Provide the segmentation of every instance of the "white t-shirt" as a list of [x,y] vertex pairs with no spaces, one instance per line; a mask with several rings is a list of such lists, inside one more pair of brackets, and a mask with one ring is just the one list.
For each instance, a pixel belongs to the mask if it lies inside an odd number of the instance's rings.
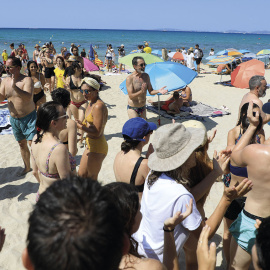
[[209,56],[213,56],[215,54],[214,51],[210,51],[209,54]]
[[191,53],[188,55],[187,53],[186,58],[187,67],[194,70],[195,68],[194,62],[193,57],[194,59],[194,55],[195,54]]
[[190,199],[193,198],[193,212],[180,224],[175,227],[174,235],[177,253],[179,254],[181,248],[186,241],[189,235],[189,230],[192,231],[196,229],[200,226],[202,219],[200,214],[196,207],[195,201],[191,193],[182,185],[178,183],[164,174],[162,174],[156,182],[149,189],[147,185],[147,178],[145,182],[143,195],[141,205],[142,220],[138,231],[132,236],[138,241],[139,245],[138,249],[138,253],[147,257],[157,259],[163,262],[164,236],[164,232],[163,230],[164,222],[167,218],[172,217],[177,211],[186,212],[186,204],[189,204]]
[[198,58],[198,49],[195,49],[194,52],[194,58]]

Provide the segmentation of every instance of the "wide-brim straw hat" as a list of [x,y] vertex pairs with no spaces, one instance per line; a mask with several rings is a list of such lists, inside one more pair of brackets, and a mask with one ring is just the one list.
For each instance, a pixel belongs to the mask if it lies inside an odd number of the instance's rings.
[[34,48],[40,47],[39,44],[36,44]]
[[184,124],[177,123],[165,125],[157,129],[155,133],[154,138],[152,143],[154,148],[154,152],[149,156],[148,163],[148,167],[152,170],[159,172],[164,172],[173,170],[183,165],[193,152],[195,150],[203,143],[205,135],[205,130],[198,128],[185,128]]
[[182,123],[186,128],[199,128],[203,130],[204,130],[205,135],[204,138],[202,145],[203,147],[207,141],[208,140],[206,127],[205,126],[202,122],[195,120],[188,120],[190,121],[186,121]]

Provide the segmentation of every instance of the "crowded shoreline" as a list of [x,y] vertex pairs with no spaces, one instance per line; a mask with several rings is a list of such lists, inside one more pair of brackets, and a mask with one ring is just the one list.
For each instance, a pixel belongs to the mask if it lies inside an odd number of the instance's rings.
[[[1,268],[6,269],[23,269],[21,262],[20,255],[25,246],[25,242],[28,226],[27,221],[29,213],[35,203],[35,198],[38,184],[31,172],[24,177],[18,178],[16,174],[18,170],[18,166],[22,167],[22,162],[18,146],[12,135],[2,135],[0,142],[2,151],[0,158],[2,164],[0,175],[2,182],[0,192],[1,204],[1,208],[3,215],[1,226],[6,229],[6,242],[1,254],[0,263]],[[232,114],[221,117],[211,118],[205,118],[204,124],[210,137],[214,129],[217,129],[216,137],[210,145],[208,153],[212,158],[214,150],[220,151],[224,149],[227,144],[226,140],[228,131],[236,125],[239,106],[242,98],[249,90],[245,89],[232,88],[213,84],[219,80],[219,76],[212,74],[204,74],[202,73],[189,85],[192,90],[194,100],[219,108],[222,106],[227,106]],[[113,169],[113,164],[115,156],[120,150],[121,141],[123,141],[121,132],[124,124],[128,119],[126,110],[127,98],[119,89],[120,83],[127,78],[127,74],[116,75],[112,74],[106,75],[101,73],[101,79],[107,83],[106,88],[100,91],[100,97],[103,101],[108,109],[108,121],[104,131],[105,137],[108,143],[109,152],[103,163],[98,179],[103,185],[115,181]],[[223,182],[216,182],[213,186],[205,205],[206,216],[212,213],[223,192]],[[223,259],[222,250],[218,248],[217,257],[217,265],[216,269],[224,269],[225,263]],[[223,231],[221,225],[213,239],[217,243],[218,247],[222,246],[221,236]],[[158,116],[147,110],[147,121],[157,123]],[[84,149],[78,148],[78,152],[76,156],[77,166],[77,170]],[[161,126],[171,122],[169,119],[161,118]],[[265,124],[266,139],[270,135],[269,126]],[[265,77],[267,81],[270,81],[270,71],[266,70]],[[201,64],[201,69],[208,71],[211,69],[207,66]],[[262,99],[263,103],[267,102],[268,98],[268,94]],[[50,93],[46,92],[47,101],[50,101]],[[1,109],[7,108],[7,105],[1,105]],[[157,101],[156,95],[152,100]],[[225,75],[224,77],[229,79],[229,75]],[[98,71],[92,73],[100,74]],[[165,99],[166,96],[160,99]]]

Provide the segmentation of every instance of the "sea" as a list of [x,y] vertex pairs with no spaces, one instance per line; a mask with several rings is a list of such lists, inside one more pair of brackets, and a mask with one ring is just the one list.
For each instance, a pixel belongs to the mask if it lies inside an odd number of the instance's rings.
[[136,49],[138,45],[142,45],[145,41],[149,42],[149,46],[154,50],[160,50],[165,47],[168,50],[174,51],[178,48],[184,47],[187,49],[195,46],[197,43],[204,52],[204,57],[207,57],[212,47],[217,52],[228,48],[245,49],[251,52],[256,53],[263,49],[270,49],[270,35],[266,34],[230,33],[208,32],[163,31],[145,30],[108,30],[74,29],[42,29],[14,28],[0,28],[0,50],[6,49],[8,54],[11,52],[9,46],[10,43],[14,43],[16,49],[20,43],[23,43],[28,51],[31,60],[35,44],[40,44],[40,46],[47,42],[51,41],[54,45],[58,54],[63,46],[70,48],[71,42],[77,45],[81,45],[80,49],[85,48],[87,53],[92,43],[100,58],[104,60],[107,44],[112,44],[115,51],[123,43],[127,54]]

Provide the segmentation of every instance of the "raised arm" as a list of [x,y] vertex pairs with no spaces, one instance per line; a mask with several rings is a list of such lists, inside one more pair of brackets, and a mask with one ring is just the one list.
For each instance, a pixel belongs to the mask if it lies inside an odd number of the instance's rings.
[[2,81],[0,84],[0,102],[4,101],[6,97],[5,92],[5,81]]
[[254,117],[252,107],[253,109],[253,104],[252,100],[249,104],[247,115],[250,123],[246,131],[242,136],[234,148],[232,152],[232,156],[231,157],[234,162],[238,165],[243,167],[248,165],[247,164],[247,154],[251,151],[247,151],[254,146],[250,145],[247,150],[247,148],[244,147],[248,146],[253,136],[256,131],[257,127],[259,124],[259,112],[256,112],[256,114]]

